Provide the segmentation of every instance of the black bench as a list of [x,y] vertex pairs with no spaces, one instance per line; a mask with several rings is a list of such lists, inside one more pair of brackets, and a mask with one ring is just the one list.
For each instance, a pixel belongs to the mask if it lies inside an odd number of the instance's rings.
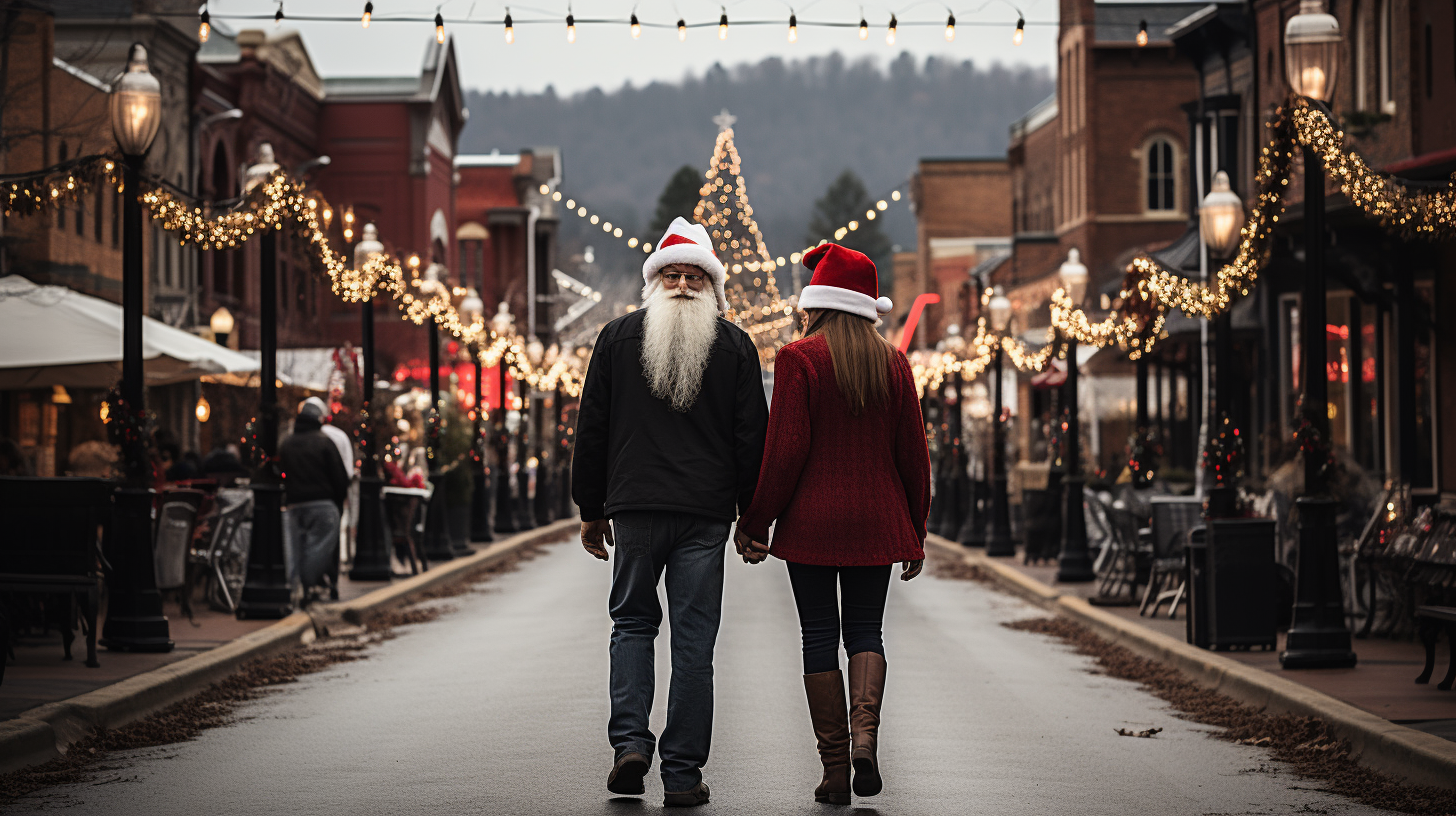
[[1423,670],[1416,680],[1419,685],[1428,683],[1434,670],[1436,645],[1440,629],[1445,628],[1451,653],[1448,671],[1445,677],[1436,687],[1441,691],[1451,690],[1456,679],[1456,607],[1432,606],[1418,606],[1415,611],[1420,637],[1425,649],[1425,662]]
[[[0,477],[0,523],[5,529],[0,538],[0,593],[35,593],[66,596],[68,605],[80,599],[87,644],[87,667],[99,667],[96,656],[97,610],[101,578],[98,530],[110,517],[115,483],[104,479]],[[63,636],[65,659],[70,659],[71,634],[69,623],[73,616],[68,610]],[[3,626],[8,648],[9,622]]]

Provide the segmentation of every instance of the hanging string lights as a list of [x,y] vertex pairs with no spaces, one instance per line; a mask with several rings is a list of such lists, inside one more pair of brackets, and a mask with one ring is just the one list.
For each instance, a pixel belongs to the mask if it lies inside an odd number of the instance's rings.
[[680,18],[677,22],[676,27],[679,41],[683,43],[686,39],[687,33],[687,27],[684,19]]
[[869,33],[869,27],[866,19],[862,16],[858,26],[858,35],[860,40],[867,40]]
[[797,18],[791,9],[791,15],[789,19],[789,25],[787,39],[789,43],[796,43],[798,38],[797,29]]
[[567,42],[570,44],[574,44],[576,40],[576,32],[575,19],[573,14],[569,12],[566,19],[567,33]]
[[373,11],[373,5],[372,0],[370,2],[366,2],[361,18],[361,26],[366,29],[369,28],[372,19]]
[[1136,44],[1140,47],[1144,47],[1148,45],[1149,39],[1146,20],[1140,20],[1139,25],[1139,30],[1136,36]]
[[726,40],[729,26],[727,13],[724,7],[718,25],[718,36],[720,40]]
[[211,30],[208,6],[204,4],[200,13],[199,20],[198,39],[200,43],[206,43],[209,38]]
[[896,16],[892,13],[887,30],[886,37],[886,41],[887,45],[894,45],[896,40],[896,33],[898,25]]
[[435,38],[437,43],[442,44],[445,42],[445,28],[442,14],[437,10],[434,20],[435,30]]
[[1025,21],[1023,17],[1018,17],[1015,30],[1012,39],[1013,45],[1018,46],[1022,45],[1024,38]]
[[515,37],[513,19],[507,6],[504,19],[504,36],[505,42],[509,45],[514,43]]
[[955,18],[953,13],[950,13],[947,20],[945,31],[945,39],[948,43],[954,41],[955,37]]
[[642,29],[639,19],[634,11],[631,15],[630,20],[630,34],[633,39],[639,39],[641,35]]

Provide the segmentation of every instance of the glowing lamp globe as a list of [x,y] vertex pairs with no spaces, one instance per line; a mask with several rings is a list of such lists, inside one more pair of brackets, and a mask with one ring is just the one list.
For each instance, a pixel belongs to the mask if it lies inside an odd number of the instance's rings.
[[1232,255],[1240,240],[1240,226],[1245,218],[1242,201],[1231,189],[1227,173],[1219,170],[1213,182],[1212,188],[1200,204],[1199,211],[1200,226],[1203,239],[1214,256],[1224,258]]
[[1328,101],[1333,97],[1338,63],[1338,54],[1342,37],[1337,18],[1325,12],[1323,0],[1301,0],[1300,11],[1286,23],[1284,38],[1286,74],[1291,88],[1298,94],[1320,101]]
[[378,239],[378,231],[376,225],[372,223],[366,223],[363,228],[361,240],[355,245],[354,254],[355,270],[361,269],[371,258],[383,255],[385,250],[384,246]]
[[1084,300],[1089,277],[1089,272],[1087,268],[1080,260],[1080,253],[1078,249],[1072,247],[1069,251],[1066,261],[1059,267],[1059,274],[1062,285],[1069,299],[1076,305],[1080,305]]
[[460,304],[459,309],[461,313],[469,322],[473,323],[482,318],[484,306],[483,302],[474,288],[471,287],[467,289],[467,294]]
[[155,137],[160,123],[161,105],[160,82],[150,73],[146,48],[139,43],[132,45],[126,69],[114,86],[109,99],[110,116],[114,138],[124,155],[140,156],[146,153]]
[[210,316],[209,326],[214,335],[215,340],[218,344],[226,346],[229,338],[235,327],[235,319],[231,312],[225,307],[220,307]]
[[1009,325],[1011,316],[1012,308],[1009,298],[998,293],[989,301],[989,311],[993,329],[998,332],[1004,332]]

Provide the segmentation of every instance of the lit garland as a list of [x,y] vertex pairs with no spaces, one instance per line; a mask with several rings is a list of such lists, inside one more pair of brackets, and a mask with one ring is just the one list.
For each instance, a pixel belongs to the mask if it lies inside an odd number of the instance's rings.
[[1244,442],[1238,427],[1233,424],[1227,412],[1221,412],[1218,422],[1218,433],[1210,435],[1205,449],[1202,454],[1202,463],[1207,474],[1214,479],[1214,487],[1233,487],[1243,474],[1244,450]]
[[1312,148],[1322,163],[1327,176],[1338,184],[1345,197],[1388,231],[1407,238],[1448,239],[1456,235],[1456,181],[1449,181],[1444,190],[1412,190],[1399,181],[1373,172],[1359,154],[1343,148],[1345,133],[1334,128],[1325,112],[1300,99],[1293,107],[1292,114],[1294,130],[1300,144]]
[[25,215],[37,213],[62,204],[78,202],[80,196],[99,183],[109,183],[120,191],[122,183],[116,157],[109,155],[92,155],[72,159],[33,173],[0,177],[0,189],[5,193],[4,213]]

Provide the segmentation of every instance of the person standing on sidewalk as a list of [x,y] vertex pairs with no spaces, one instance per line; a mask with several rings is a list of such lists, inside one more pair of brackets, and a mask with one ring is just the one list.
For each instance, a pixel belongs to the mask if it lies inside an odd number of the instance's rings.
[[[355,457],[352,440],[349,433],[335,424],[335,415],[321,398],[314,396],[306,399],[305,404],[314,405],[323,417],[322,431],[335,445],[338,450],[349,480],[349,486],[346,502],[341,513],[340,536],[340,563],[352,560],[354,533],[357,526],[358,510],[358,477],[355,466]],[[337,577],[337,570],[333,570],[335,581]]]
[[334,442],[322,431],[323,411],[316,405],[304,402],[294,422],[293,432],[279,444],[278,459],[284,478],[286,510],[285,545],[288,553],[289,583],[302,588],[306,603],[309,590],[318,585],[329,569],[331,558],[336,560],[342,507],[347,495],[349,480],[339,451]]
[[[660,754],[665,806],[700,806],[710,798],[701,770],[708,759],[713,719],[713,652],[720,622],[725,549],[732,523],[752,498],[762,458],[767,411],[757,350],[748,334],[719,315],[726,309],[725,273],[704,227],[677,218],[643,266],[645,307],[609,323],[598,336],[581,398],[572,468],[572,495],[581,512],[583,547],[594,556],[607,561],[607,546],[616,546],[609,605],[612,619],[609,738],[616,755],[606,786],[614,794],[641,795],[655,746]],[[654,690],[654,644],[662,618],[657,586],[664,571],[672,632],[672,672],[666,725],[658,744],[648,725]]]
[[[804,682],[824,773],[815,801],[849,805],[852,764],[854,793],[872,797],[883,788],[877,758],[877,740],[886,669],[881,630],[892,564],[903,563],[902,580],[912,580],[922,570],[930,492],[930,462],[914,377],[906,357],[874,330],[879,316],[893,308],[889,298],[878,297],[876,266],[864,253],[825,243],[803,257],[814,276],[798,300],[808,317],[805,338],[780,348],[775,363],[775,385],[764,460],[752,502],[739,521],[735,545],[747,562],[758,563],[770,554],[786,562],[802,629]],[[848,702],[839,656],[840,640],[849,659]],[[768,527],[776,521],[771,547]]]

